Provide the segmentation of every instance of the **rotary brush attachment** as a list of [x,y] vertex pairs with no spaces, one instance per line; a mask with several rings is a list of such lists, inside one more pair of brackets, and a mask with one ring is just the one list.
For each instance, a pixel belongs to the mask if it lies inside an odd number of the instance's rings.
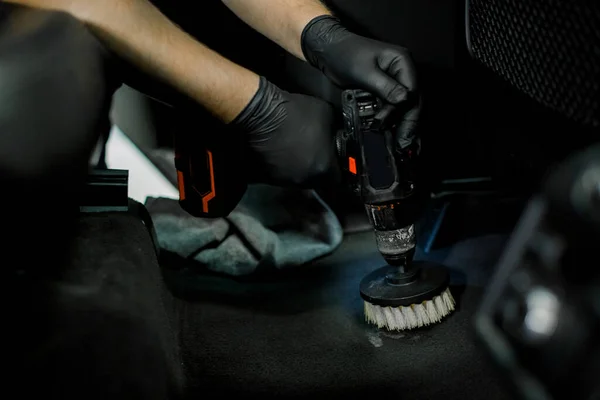
[[365,277],[360,284],[360,290],[364,303],[365,318],[367,322],[381,328],[394,331],[401,331],[424,327],[441,321],[455,309],[455,301],[449,289],[449,274],[444,267],[421,261],[414,261],[408,266],[385,266],[374,271]]

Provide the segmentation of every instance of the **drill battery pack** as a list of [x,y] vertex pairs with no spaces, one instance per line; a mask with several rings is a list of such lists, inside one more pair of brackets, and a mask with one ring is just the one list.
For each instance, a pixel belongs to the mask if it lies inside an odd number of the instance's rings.
[[179,203],[184,210],[193,216],[201,218],[220,218],[229,215],[238,204],[246,192],[247,186],[247,178],[244,172],[244,156],[242,139],[240,135],[232,131],[224,131],[214,135],[175,135],[175,163],[177,174],[179,197]]

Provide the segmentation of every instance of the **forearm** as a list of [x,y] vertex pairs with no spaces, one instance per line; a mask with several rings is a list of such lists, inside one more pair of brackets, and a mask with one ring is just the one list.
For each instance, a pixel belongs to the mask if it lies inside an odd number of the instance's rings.
[[115,52],[149,74],[173,86],[202,105],[218,118],[227,123],[232,121],[244,108],[255,94],[258,87],[258,75],[231,62],[200,43],[180,29],[170,21],[157,9],[146,0],[124,0],[115,3],[119,8],[102,7],[80,12],[80,16],[103,41]]
[[304,27],[315,17],[332,13],[318,0],[222,0],[224,4],[246,23],[300,59],[304,60],[301,44],[301,37]]

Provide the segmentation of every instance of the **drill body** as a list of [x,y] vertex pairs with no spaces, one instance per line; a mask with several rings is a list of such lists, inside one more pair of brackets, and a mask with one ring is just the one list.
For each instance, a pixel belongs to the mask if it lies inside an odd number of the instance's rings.
[[374,229],[378,248],[384,258],[390,265],[405,266],[411,262],[416,246],[416,239],[414,223],[420,214],[420,204],[416,182],[416,166],[418,151],[416,144],[403,149],[396,145],[393,132],[395,125],[393,113],[385,123],[375,118],[384,107],[381,101],[368,92],[357,90],[345,90],[342,96],[344,127],[336,136],[336,144],[346,178],[353,192],[363,200],[368,217]]
[[[397,117],[392,114],[383,124],[376,118],[384,106],[380,100],[368,92],[357,90],[343,91],[342,104],[344,127],[336,136],[336,145],[346,180],[352,191],[363,200],[368,217],[374,229],[378,248],[387,263],[396,266],[405,266],[412,261],[416,246],[415,223],[420,214],[420,202],[416,180],[416,166],[418,149],[414,145],[401,149],[395,143],[393,131]],[[240,201],[247,189],[247,179],[243,172],[244,159],[242,138],[229,135],[224,143],[220,136],[204,138],[198,143],[196,138],[181,135],[176,138],[176,153],[175,162],[178,174],[178,182],[181,207],[193,216],[204,218],[218,218],[228,215]],[[231,140],[240,140],[235,147],[231,145]]]

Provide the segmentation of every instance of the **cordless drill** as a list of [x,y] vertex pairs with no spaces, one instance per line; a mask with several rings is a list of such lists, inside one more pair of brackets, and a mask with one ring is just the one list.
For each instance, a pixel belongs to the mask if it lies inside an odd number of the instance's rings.
[[392,130],[394,126],[394,115],[386,115],[389,119],[385,121],[375,118],[387,113],[381,101],[370,93],[358,90],[345,90],[342,96],[342,107],[344,123],[344,129],[339,132],[336,139],[336,145],[348,183],[354,193],[363,199],[367,214],[374,229],[378,249],[388,264],[401,266],[411,262],[416,246],[416,240],[414,224],[420,213],[420,202],[417,195],[416,178],[416,161],[418,150],[414,144],[402,150],[396,146]]
[[[342,99],[344,127],[336,136],[336,146],[350,189],[363,200],[367,214],[374,229],[377,246],[387,265],[372,272],[363,279],[360,285],[361,295],[365,302],[365,315],[368,322],[392,330],[403,330],[417,328],[439,322],[454,309],[454,300],[448,288],[450,275],[444,267],[421,261],[413,261],[416,248],[415,223],[421,214],[422,198],[416,185],[418,146],[416,141],[403,149],[397,145],[393,131],[400,120],[399,114],[370,93],[357,90],[346,90]],[[196,136],[180,137],[176,144],[176,163],[182,208],[192,215],[205,218],[216,218],[228,215],[240,201],[246,191],[247,183],[244,170],[243,142],[233,147],[232,142],[237,137],[228,135],[217,135],[200,143],[188,142]]]
[[430,325],[439,322],[455,309],[455,302],[449,290],[449,274],[445,267],[424,261],[413,261],[416,249],[415,223],[420,218],[423,199],[419,192],[416,180],[417,170],[418,143],[414,141],[409,146],[401,148],[396,142],[394,131],[403,116],[389,105],[385,105],[372,94],[357,90],[343,91],[342,101],[344,128],[336,137],[336,145],[348,183],[352,189],[363,201],[367,214],[375,232],[377,247],[387,264],[364,277],[360,284],[360,294],[364,301],[364,311],[367,322],[389,330],[407,330]]

